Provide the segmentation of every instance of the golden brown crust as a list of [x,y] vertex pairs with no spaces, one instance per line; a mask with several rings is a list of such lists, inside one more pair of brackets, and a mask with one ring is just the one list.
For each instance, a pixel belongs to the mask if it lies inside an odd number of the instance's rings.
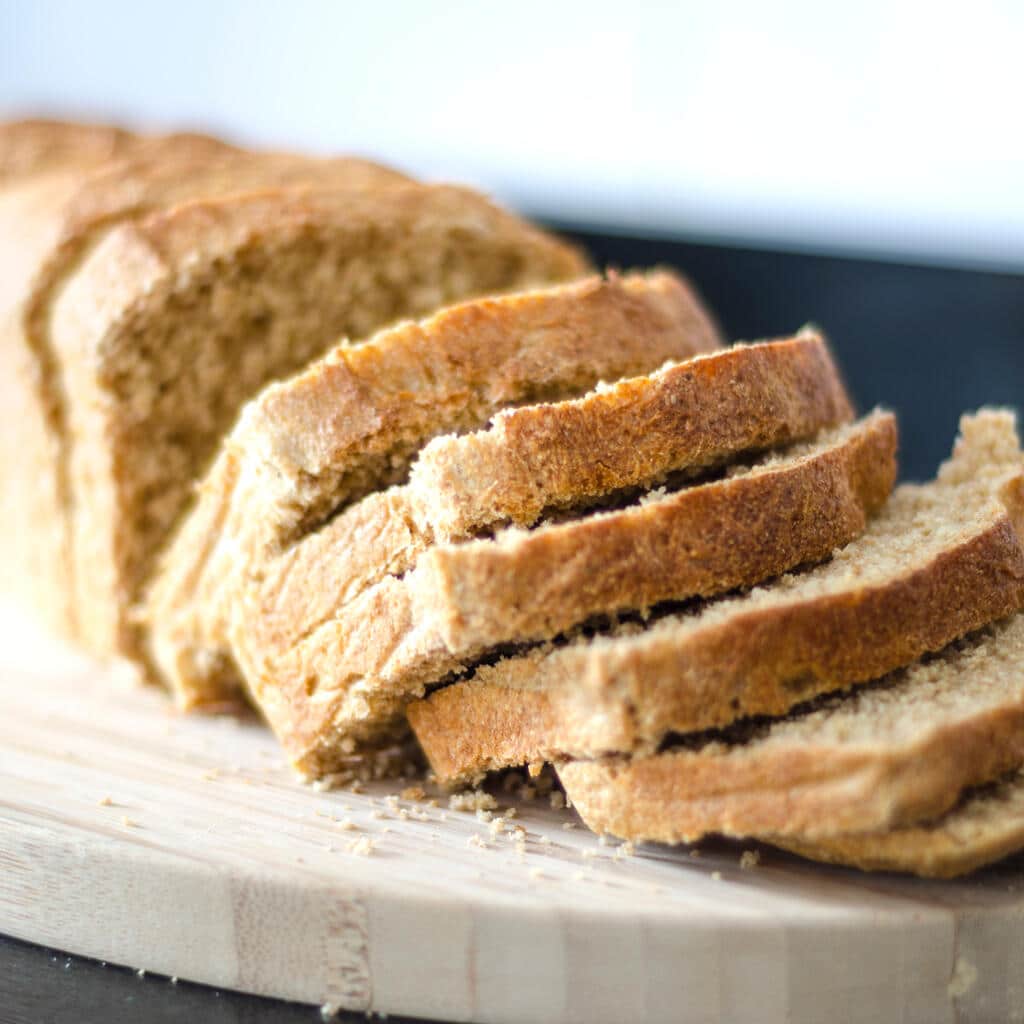
[[166,558],[148,605],[156,658],[184,704],[220,703],[234,691],[225,672],[227,616],[236,600],[227,590],[261,580],[260,630],[273,637],[278,619],[297,622],[301,632],[327,615],[358,573],[354,558],[378,576],[411,541],[393,536],[406,525],[398,497],[368,497],[289,552],[286,544],[362,491],[389,483],[433,434],[480,425],[502,407],[537,396],[565,396],[587,391],[602,377],[644,372],[669,359],[713,348],[718,341],[691,292],[673,275],[658,273],[605,280],[592,279],[563,287],[462,304],[418,324],[402,324],[357,347],[338,349],[293,380],[269,389],[247,411],[206,483],[200,499]]
[[625,487],[650,486],[671,469],[707,467],[740,453],[777,447],[810,437],[820,430],[850,420],[854,414],[822,337],[810,332],[797,338],[730,349],[677,365],[650,377],[624,381],[577,402],[542,405],[498,415],[491,429],[471,437],[445,437],[432,442],[413,468],[414,504],[420,517],[430,522],[437,539],[457,539],[482,526],[508,521],[524,526],[532,525],[544,510],[577,505]]
[[959,805],[937,820],[904,826],[882,833],[838,836],[813,842],[796,838],[780,839],[765,836],[766,841],[804,857],[833,864],[856,867],[862,870],[908,873],[922,877],[948,879],[970,873],[1024,849],[1024,776],[1018,772],[1008,779],[966,795]]
[[[863,530],[868,515],[885,500],[895,476],[895,425],[885,413],[849,430],[849,437],[748,474],[689,489],[643,505],[491,541],[432,547],[402,579],[389,577],[356,598],[280,658],[247,648],[244,654],[258,701],[299,766],[312,772],[307,751],[315,747],[317,759],[330,755],[331,741],[358,723],[371,724],[364,703],[380,698],[404,700],[501,644],[547,638],[590,616],[750,584],[803,562],[819,560]],[[235,628],[241,635],[252,618],[243,614]],[[236,649],[245,645],[244,635],[236,637]]]

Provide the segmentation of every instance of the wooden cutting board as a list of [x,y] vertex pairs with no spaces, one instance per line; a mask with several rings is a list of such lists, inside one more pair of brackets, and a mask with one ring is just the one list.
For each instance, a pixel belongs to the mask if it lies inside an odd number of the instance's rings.
[[[584,831],[572,812],[552,808],[548,800],[520,801],[498,836],[473,814],[409,799],[388,799],[401,784],[374,785],[363,793],[314,791],[291,778],[270,735],[255,723],[177,717],[161,694],[134,686],[65,650],[6,612],[0,628],[0,930],[22,939],[179,978],[306,1002],[447,1020],[499,1022],[787,1021],[1024,1021],[1024,862],[1018,859],[958,883],[931,883],[818,867],[763,848],[758,866],[740,868],[741,845],[719,844],[691,852],[651,846],[628,857]],[[508,837],[511,824],[526,829],[521,841]]]

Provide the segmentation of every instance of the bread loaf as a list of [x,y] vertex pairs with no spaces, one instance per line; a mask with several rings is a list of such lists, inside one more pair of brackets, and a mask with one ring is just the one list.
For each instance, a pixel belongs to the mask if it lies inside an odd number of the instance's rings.
[[414,185],[395,172],[358,160],[314,160],[281,154],[248,154],[200,137],[153,139],[124,158],[77,176],[49,175],[0,196],[0,296],[4,313],[0,352],[16,427],[5,436],[4,531],[18,580],[29,581],[54,622],[98,653],[136,654],[138,638],[130,617],[160,548],[188,501],[192,486],[243,402],[270,379],[295,370],[343,335],[363,333],[388,320],[424,312],[457,298],[576,276],[585,267],[579,255],[465,190]]
[[202,488],[200,501],[167,554],[146,606],[154,660],[185,706],[220,704],[236,695],[237,677],[227,633],[244,591],[252,591],[245,615],[256,619],[250,641],[260,643],[281,630],[302,635],[331,612],[340,596],[391,570],[414,511],[396,495],[378,499],[373,492],[403,479],[419,449],[437,434],[476,427],[505,406],[585,392],[604,378],[653,369],[669,358],[707,350],[717,344],[717,334],[686,285],[673,275],[658,273],[584,282],[454,306],[419,324],[401,324],[358,345],[338,348],[294,379],[271,387],[247,409]]

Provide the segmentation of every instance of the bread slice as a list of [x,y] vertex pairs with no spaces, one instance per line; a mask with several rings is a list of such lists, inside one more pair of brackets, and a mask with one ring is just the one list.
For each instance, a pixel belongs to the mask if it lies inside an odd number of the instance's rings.
[[1017,770],[1009,777],[966,793],[958,805],[937,820],[900,827],[881,833],[841,836],[809,842],[793,838],[768,841],[807,858],[866,870],[908,873],[923,877],[947,879],[972,872],[1024,849],[1024,771]]
[[648,627],[629,622],[610,635],[584,638],[554,650],[539,649],[479,668],[470,679],[439,690],[409,708],[409,718],[437,777],[453,781],[514,764],[621,753],[651,753],[669,732],[688,733],[723,727],[746,716],[782,714],[799,702],[881,676],[1017,609],[1022,594],[1021,501],[1007,481],[1015,475],[1021,460],[1012,416],[988,412],[965,418],[956,452],[932,484],[901,486],[867,531],[824,565],[688,614],[665,616]]
[[330,760],[345,748],[339,741],[371,742],[384,727],[392,727],[406,700],[507,645],[545,640],[592,616],[648,607],[659,601],[721,591],[759,580],[803,562],[821,559],[862,531],[868,516],[882,504],[894,480],[895,427],[891,416],[882,413],[784,457],[772,457],[724,479],[666,494],[650,495],[623,509],[500,534],[495,538],[429,547],[405,575],[387,577],[360,594],[276,659],[246,640],[254,616],[242,613],[233,624],[234,648],[256,700],[300,770],[312,775],[330,770]]
[[97,652],[132,652],[136,636],[127,617],[161,545],[189,499],[192,485],[243,402],[271,378],[293,371],[345,334],[361,334],[402,315],[422,313],[452,299],[578,276],[586,264],[576,252],[465,190],[414,185],[395,172],[357,160],[318,161],[278,154],[176,151],[167,143],[162,157],[155,148],[102,168],[55,204],[49,195],[42,217],[26,197],[3,207],[35,242],[10,300],[12,334],[0,339],[1,351],[30,370],[28,404],[38,407],[23,440],[45,436],[49,450],[20,462],[53,477],[45,485],[49,516],[23,535],[33,539],[54,597],[70,594],[62,610],[65,627]]
[[692,841],[712,832],[738,837],[793,837],[811,843],[845,834],[878,832],[936,818],[951,810],[965,789],[992,781],[1024,764],[1024,615],[1016,615],[955,644],[941,654],[843,698],[828,698],[823,706],[745,730],[750,735],[684,738],[678,746],[647,758],[568,762],[558,770],[568,795],[589,827],[633,840]]
[[[658,272],[600,279],[457,305],[419,324],[406,323],[384,331],[359,346],[341,346],[296,378],[268,389],[246,410],[205,483],[199,502],[166,555],[146,606],[154,661],[185,706],[217,706],[237,695],[237,672],[231,660],[227,626],[242,587],[256,586],[261,594],[259,615],[266,634],[275,618],[294,619],[302,633],[334,609],[340,587],[353,588],[366,572],[405,571],[396,564],[413,514],[411,497],[424,491],[416,486],[381,499],[371,492],[402,480],[418,450],[435,435],[478,427],[503,407],[586,392],[603,378],[645,372],[669,360],[716,348],[718,334],[687,285],[673,274]],[[840,384],[807,366],[805,386],[815,407],[845,401]],[[647,423],[663,438],[665,411],[652,410]],[[273,581],[303,578],[294,600]],[[619,406],[608,396],[610,420]],[[330,519],[319,535],[311,531]]]

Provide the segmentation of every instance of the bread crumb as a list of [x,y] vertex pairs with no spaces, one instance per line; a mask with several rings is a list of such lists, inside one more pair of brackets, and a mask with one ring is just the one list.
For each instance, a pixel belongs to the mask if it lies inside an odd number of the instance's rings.
[[499,816],[493,818],[490,822],[490,831],[493,836],[497,836],[504,828],[506,821],[504,817]]
[[105,795],[97,801],[98,806],[107,807],[115,805],[112,799],[109,795]]
[[323,1021],[330,1021],[340,1015],[341,1011],[341,1006],[333,1003],[324,1003],[320,1008],[320,1015]]
[[538,838],[538,843],[541,845],[549,845],[551,842],[550,838],[545,834],[541,834]]
[[554,809],[563,809],[565,806],[565,796],[563,792],[559,790],[554,790],[549,795],[550,806]]
[[408,820],[410,817],[410,811],[404,808],[400,808],[398,811],[398,816],[400,820]]
[[382,820],[387,818],[386,814],[381,809],[376,809],[371,812],[370,817],[376,820]]
[[701,855],[701,850],[696,848],[689,851],[689,857],[692,859],[699,859]]
[[635,844],[629,840],[619,845],[614,852],[615,859],[618,860],[628,857],[633,856],[635,852]]
[[483,823],[487,823],[491,822],[493,815],[492,811],[481,808],[476,809],[476,816],[477,820]]
[[436,808],[440,807],[438,798],[432,798],[427,801],[427,806],[432,808]]
[[408,787],[402,790],[400,795],[403,799],[420,802],[424,800],[426,796],[425,791],[419,785]]
[[399,807],[399,799],[397,795],[392,794],[384,797],[384,802],[389,809],[393,811],[397,811]]
[[562,829],[567,831],[570,830],[574,830],[578,825],[574,822],[564,822],[562,825]]
[[740,858],[739,865],[741,869],[746,870],[755,868],[760,862],[760,855],[759,851],[753,850],[747,850],[742,853]]
[[376,843],[373,839],[368,836],[361,836],[350,843],[348,849],[350,853],[360,856],[367,856],[373,853]]
[[509,819],[516,818],[518,813],[517,808],[510,806],[504,811],[504,816]]
[[131,818],[127,816],[122,816],[121,820],[121,824],[125,827],[130,828],[134,828],[138,827],[138,822]]
[[531,779],[536,779],[541,775],[544,766],[543,762],[532,762],[528,764],[527,769],[528,774]]
[[146,975],[146,971],[144,968],[140,968],[134,973],[140,978],[144,978]]
[[722,876],[721,872],[716,870],[711,873],[711,878],[716,881],[722,881]]
[[178,976],[174,975],[176,976],[171,976],[169,980],[171,985],[177,985],[179,980]]
[[977,968],[961,955],[957,958],[952,976],[948,985],[947,990],[950,999],[959,999],[968,993],[974,986],[977,980],[978,974]]
[[545,877],[543,871],[539,867],[530,868],[529,875],[530,878],[536,880],[542,879]]
[[448,809],[462,811],[496,810],[497,802],[494,797],[484,791],[476,790],[471,790],[460,793],[452,794],[449,799]]
[[341,820],[337,823],[340,830],[347,831],[358,830],[359,826],[354,823],[351,819],[347,818]]
[[481,835],[474,833],[467,841],[467,845],[479,849],[487,849],[488,845]]

